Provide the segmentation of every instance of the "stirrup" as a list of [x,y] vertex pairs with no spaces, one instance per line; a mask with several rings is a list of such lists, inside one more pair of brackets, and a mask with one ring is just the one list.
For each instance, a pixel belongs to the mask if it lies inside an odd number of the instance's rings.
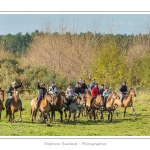
[[4,106],[2,109],[3,110],[5,110]]

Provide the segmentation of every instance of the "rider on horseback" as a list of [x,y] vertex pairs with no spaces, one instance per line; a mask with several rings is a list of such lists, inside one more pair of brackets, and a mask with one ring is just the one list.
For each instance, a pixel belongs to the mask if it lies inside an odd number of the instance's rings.
[[95,79],[93,77],[92,82],[90,85],[90,90],[92,94],[92,89],[93,89],[96,83],[95,84]]
[[48,90],[52,95],[52,100],[51,104],[53,104],[53,101],[56,96],[58,92],[58,90],[57,89],[54,81],[51,81],[50,83],[51,85]]
[[104,85],[105,84],[101,84],[101,86],[99,90],[100,91],[100,95],[103,95],[104,90],[105,92]]
[[[10,105],[13,98],[13,91],[18,89],[22,86],[22,82],[24,81],[21,81],[20,85],[16,86],[16,82],[12,82],[12,84],[9,89],[8,89],[6,93],[8,93],[6,94],[10,93],[10,97],[7,104],[8,107],[8,111],[10,109]],[[25,110],[22,108],[22,103],[21,99],[17,99],[20,100],[21,104],[21,110]]]
[[36,112],[39,108],[40,104],[41,101],[44,97],[47,92],[46,87],[45,89],[45,84],[43,83],[38,82],[38,90],[39,88],[37,99]]
[[109,90],[109,86],[108,88],[106,85],[105,90],[103,93],[104,99],[104,105],[106,108],[106,102],[108,98],[111,93]]
[[94,99],[99,95],[100,95],[100,90],[99,92],[98,84],[96,82],[95,85],[93,89],[92,90],[92,94],[91,103],[91,107],[92,109],[92,104]]
[[71,84],[69,84],[67,89],[65,93],[66,97],[67,97],[67,101],[66,105],[69,106],[71,103],[74,95],[74,91],[71,86]]
[[121,106],[123,106],[123,100],[125,94],[126,96],[126,92],[129,90],[127,90],[126,81],[123,81],[123,82],[120,88],[119,89],[120,94]]

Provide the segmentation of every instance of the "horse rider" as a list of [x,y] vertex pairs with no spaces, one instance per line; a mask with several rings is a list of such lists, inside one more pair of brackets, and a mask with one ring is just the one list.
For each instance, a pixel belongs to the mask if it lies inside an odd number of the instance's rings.
[[47,88],[46,90],[45,85],[44,83],[40,83],[40,80],[38,83],[38,87],[37,85],[38,89],[38,94],[37,98],[36,111],[38,110],[41,102],[47,92]]
[[123,106],[123,101],[124,95],[126,95],[127,90],[128,92],[127,88],[126,81],[123,81],[123,82],[119,89],[120,95],[121,106]]
[[93,89],[92,90],[92,91],[91,95],[92,93],[91,104],[91,109],[92,107],[92,103],[95,98],[99,95],[100,95],[100,90],[99,92],[98,84],[96,82],[95,85]]
[[106,85],[105,90],[103,93],[104,101],[104,105],[106,108],[106,102],[108,98],[108,96],[112,93],[109,91],[109,87],[107,86]]
[[66,106],[67,104],[68,108],[71,103],[74,95],[74,91],[71,85],[72,84],[69,84],[65,92],[66,97],[67,99],[66,98],[67,101]]
[[82,93],[81,84],[78,82],[77,81],[74,91],[74,93],[79,95],[80,94]]
[[52,100],[51,104],[53,104],[53,101],[56,96],[58,92],[57,88],[54,81],[51,81],[50,83],[51,85],[48,90],[48,93],[49,91],[52,95]]
[[93,87],[94,89],[95,83],[95,79],[93,77],[92,82],[90,85],[90,89],[88,89],[92,92]]
[[87,89],[88,89],[87,85],[86,84],[84,78],[82,81],[82,93],[84,94],[86,90]]
[[100,91],[100,95],[104,96],[103,95],[104,90],[105,92],[104,85],[104,84],[101,84],[101,86],[99,90]]
[[[10,105],[13,98],[13,94],[14,90],[16,90],[20,88],[21,86],[22,88],[22,84],[23,80],[22,82],[21,80],[20,85],[18,85],[17,87],[16,82],[12,82],[12,84],[9,89],[8,89],[6,93],[8,93],[6,94],[10,93],[10,97],[7,104],[8,108],[9,109],[10,109]],[[21,110],[25,110],[22,108],[22,103],[21,99],[17,99],[20,100],[21,104]]]

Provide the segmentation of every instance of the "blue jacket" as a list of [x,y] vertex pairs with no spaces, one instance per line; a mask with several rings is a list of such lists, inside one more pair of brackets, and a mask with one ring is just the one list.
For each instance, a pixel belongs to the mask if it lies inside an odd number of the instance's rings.
[[91,83],[93,84],[90,84],[90,91],[92,91],[93,87],[94,89],[95,83]]

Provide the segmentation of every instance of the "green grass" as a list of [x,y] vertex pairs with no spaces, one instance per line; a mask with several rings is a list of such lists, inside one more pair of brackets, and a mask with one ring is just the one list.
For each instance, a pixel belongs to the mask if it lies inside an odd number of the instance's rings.
[[[22,113],[23,122],[21,123],[18,121],[15,123],[8,122],[8,118],[5,118],[5,111],[2,112],[2,120],[0,123],[0,135],[3,136],[150,136],[150,130],[149,132],[150,124],[149,126],[150,118],[150,106],[149,108],[150,100],[150,95],[149,97],[147,93],[138,93],[136,98],[133,99],[134,105],[135,110],[137,114],[137,118],[135,119],[134,119],[132,110],[128,107],[125,119],[123,116],[123,108],[118,108],[119,116],[114,115],[113,117],[113,121],[108,123],[107,118],[107,112],[104,113],[104,121],[96,120],[97,121],[89,120],[87,122],[86,118],[81,116],[79,122],[74,123],[72,117],[70,122],[64,119],[63,115],[63,120],[62,124],[59,120],[59,114],[60,113],[56,112],[56,120],[49,125],[51,126],[48,126],[44,124],[37,121],[34,122],[36,123],[31,123],[30,108],[30,102],[31,101],[22,99],[23,103],[23,107],[26,109]],[[15,116],[16,120],[20,120],[19,119],[18,113],[15,113]]]

